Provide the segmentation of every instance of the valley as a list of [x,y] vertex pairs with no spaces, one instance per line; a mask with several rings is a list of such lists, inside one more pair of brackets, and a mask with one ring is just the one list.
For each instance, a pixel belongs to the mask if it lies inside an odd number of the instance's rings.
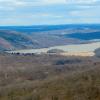
[[0,100],[100,100],[100,25],[56,25],[52,26],[12,26],[0,27]]
[[0,100],[100,100],[100,10],[100,0],[0,0]]

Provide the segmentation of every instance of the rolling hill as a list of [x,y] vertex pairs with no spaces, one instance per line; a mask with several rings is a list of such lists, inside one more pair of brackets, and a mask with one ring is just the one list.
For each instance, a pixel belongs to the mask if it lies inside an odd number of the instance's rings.
[[48,32],[46,33],[36,33],[28,34],[20,32],[7,30],[0,30],[0,50],[12,50],[27,49],[42,48],[47,47],[59,45],[61,45],[73,43],[80,43],[80,40],[70,38],[66,38],[52,34],[53,35],[48,34]]
[[54,25],[56,26],[50,25],[52,26],[10,26],[0,27],[0,50],[12,50],[27,49],[31,49],[46,48],[54,46],[64,45],[73,44],[78,44],[83,43],[94,42],[94,40],[100,39],[100,25]]
[[14,49],[18,48],[16,49],[27,48],[31,48],[34,46],[32,45],[37,46],[38,44],[28,36],[24,34],[22,34],[18,32],[12,31],[7,31],[3,30],[1,31],[0,32],[0,48],[4,49],[5,50],[10,50]]

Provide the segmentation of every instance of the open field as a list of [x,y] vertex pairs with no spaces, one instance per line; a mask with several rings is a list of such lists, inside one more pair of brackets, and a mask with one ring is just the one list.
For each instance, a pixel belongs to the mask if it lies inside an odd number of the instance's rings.
[[61,55],[74,56],[94,56],[94,50],[100,47],[100,42],[93,42],[95,43],[81,44],[67,45],[62,46],[58,46],[47,48],[40,49],[36,49],[22,50],[12,51],[8,51],[8,53],[25,53],[23,54],[30,53],[36,53],[40,54],[43,53],[47,53],[48,50],[55,49],[60,49],[66,52],[61,54]]
[[82,57],[90,56],[94,56],[96,54],[93,52],[75,52],[69,53],[65,52],[67,53],[60,53],[60,55],[67,56],[84,56]]

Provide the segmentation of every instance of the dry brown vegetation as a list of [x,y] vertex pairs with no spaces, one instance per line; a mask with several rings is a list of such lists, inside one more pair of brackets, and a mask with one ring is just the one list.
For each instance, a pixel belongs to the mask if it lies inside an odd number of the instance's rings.
[[49,55],[20,55],[14,54],[16,55],[4,54],[0,54],[0,100],[100,100],[100,58],[94,57],[69,57],[65,56]]

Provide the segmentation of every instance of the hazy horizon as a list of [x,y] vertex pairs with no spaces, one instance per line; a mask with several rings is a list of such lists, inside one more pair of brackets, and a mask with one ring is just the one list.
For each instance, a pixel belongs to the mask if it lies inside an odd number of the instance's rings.
[[24,25],[0,25],[0,27],[30,27],[34,26],[32,27],[37,26],[65,26],[69,25],[67,26],[74,25],[91,25],[89,26],[94,25],[100,25],[100,23],[68,23],[70,24],[66,23],[68,24],[39,24],[27,25],[22,24]]

